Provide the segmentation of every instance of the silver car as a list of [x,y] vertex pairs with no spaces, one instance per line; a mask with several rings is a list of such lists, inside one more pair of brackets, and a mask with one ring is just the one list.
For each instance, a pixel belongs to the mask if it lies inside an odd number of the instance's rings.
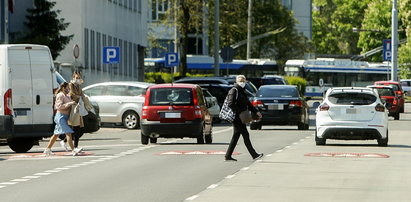
[[123,124],[126,128],[131,129],[136,129],[140,127],[140,121],[142,106],[144,104],[146,89],[153,84],[149,83],[128,81],[119,81],[117,82],[109,82],[97,83],[83,88],[84,93],[90,97],[90,99],[98,103],[100,110],[101,123],[108,123]]

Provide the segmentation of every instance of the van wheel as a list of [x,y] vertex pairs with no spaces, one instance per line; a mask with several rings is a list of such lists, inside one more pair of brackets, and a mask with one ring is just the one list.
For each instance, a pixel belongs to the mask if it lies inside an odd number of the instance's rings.
[[33,146],[34,144],[34,140],[29,138],[11,138],[13,139],[8,139],[7,141],[10,148],[17,153],[25,153],[30,150]]
[[394,116],[394,120],[399,120],[400,118],[400,112],[396,113]]
[[124,126],[128,129],[138,129],[139,127],[139,118],[138,114],[132,111],[128,111],[124,113],[122,120]]
[[150,143],[157,143],[157,138],[150,138]]
[[149,137],[144,135],[145,134],[141,133],[141,142],[143,145],[147,145],[149,141]]
[[204,144],[205,139],[204,128],[206,126],[202,125],[204,126],[202,127],[200,132],[197,137],[197,144]]

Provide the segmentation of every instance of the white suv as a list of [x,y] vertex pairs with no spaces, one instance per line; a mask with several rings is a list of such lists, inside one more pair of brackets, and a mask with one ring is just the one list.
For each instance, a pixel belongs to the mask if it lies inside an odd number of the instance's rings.
[[136,129],[140,127],[140,121],[142,106],[145,99],[145,95],[147,88],[153,84],[150,83],[127,81],[117,82],[106,82],[94,84],[83,88],[84,93],[90,97],[90,100],[97,102],[100,108],[100,113],[101,123],[108,123],[123,124],[126,128],[131,129]]
[[325,145],[327,139],[354,140],[369,140],[376,139],[379,146],[387,146],[388,142],[388,111],[380,99],[378,93],[375,89],[354,87],[345,87],[341,88],[332,88],[327,91],[323,102],[318,107],[316,110],[316,128],[315,137],[316,145]]

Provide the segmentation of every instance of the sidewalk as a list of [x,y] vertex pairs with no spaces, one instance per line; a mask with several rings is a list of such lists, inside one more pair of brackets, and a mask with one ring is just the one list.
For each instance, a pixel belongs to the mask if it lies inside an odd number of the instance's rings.
[[[212,185],[202,192],[187,199],[187,201],[208,202],[225,201],[229,202],[236,201],[252,202],[261,201],[316,201],[373,201],[411,201],[409,191],[411,187],[411,135],[408,131],[390,127],[389,147],[377,147],[377,140],[367,141],[339,141],[327,140],[327,146],[316,146],[313,135],[304,138],[283,149],[271,154],[266,155],[263,159],[254,163],[248,168],[244,168],[232,176],[228,176],[218,184]],[[407,119],[396,123],[404,126],[411,123],[411,114],[402,114],[402,118]]]

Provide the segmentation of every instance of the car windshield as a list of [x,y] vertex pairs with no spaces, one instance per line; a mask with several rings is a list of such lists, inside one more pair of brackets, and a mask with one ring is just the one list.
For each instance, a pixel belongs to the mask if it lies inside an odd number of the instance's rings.
[[374,95],[362,93],[335,93],[330,95],[329,95],[328,99],[331,103],[335,104],[344,105],[369,105],[375,102],[377,98]]
[[380,96],[395,96],[395,94],[393,90],[388,88],[377,88],[377,90]]
[[156,89],[152,89],[150,93],[150,105],[189,105],[193,103],[192,90],[189,88],[160,88]]
[[296,88],[267,88],[261,87],[257,93],[257,97],[299,97],[298,94],[298,92]]
[[273,85],[271,84],[283,85],[285,84],[284,80],[280,78],[263,78],[261,81],[263,85]]

